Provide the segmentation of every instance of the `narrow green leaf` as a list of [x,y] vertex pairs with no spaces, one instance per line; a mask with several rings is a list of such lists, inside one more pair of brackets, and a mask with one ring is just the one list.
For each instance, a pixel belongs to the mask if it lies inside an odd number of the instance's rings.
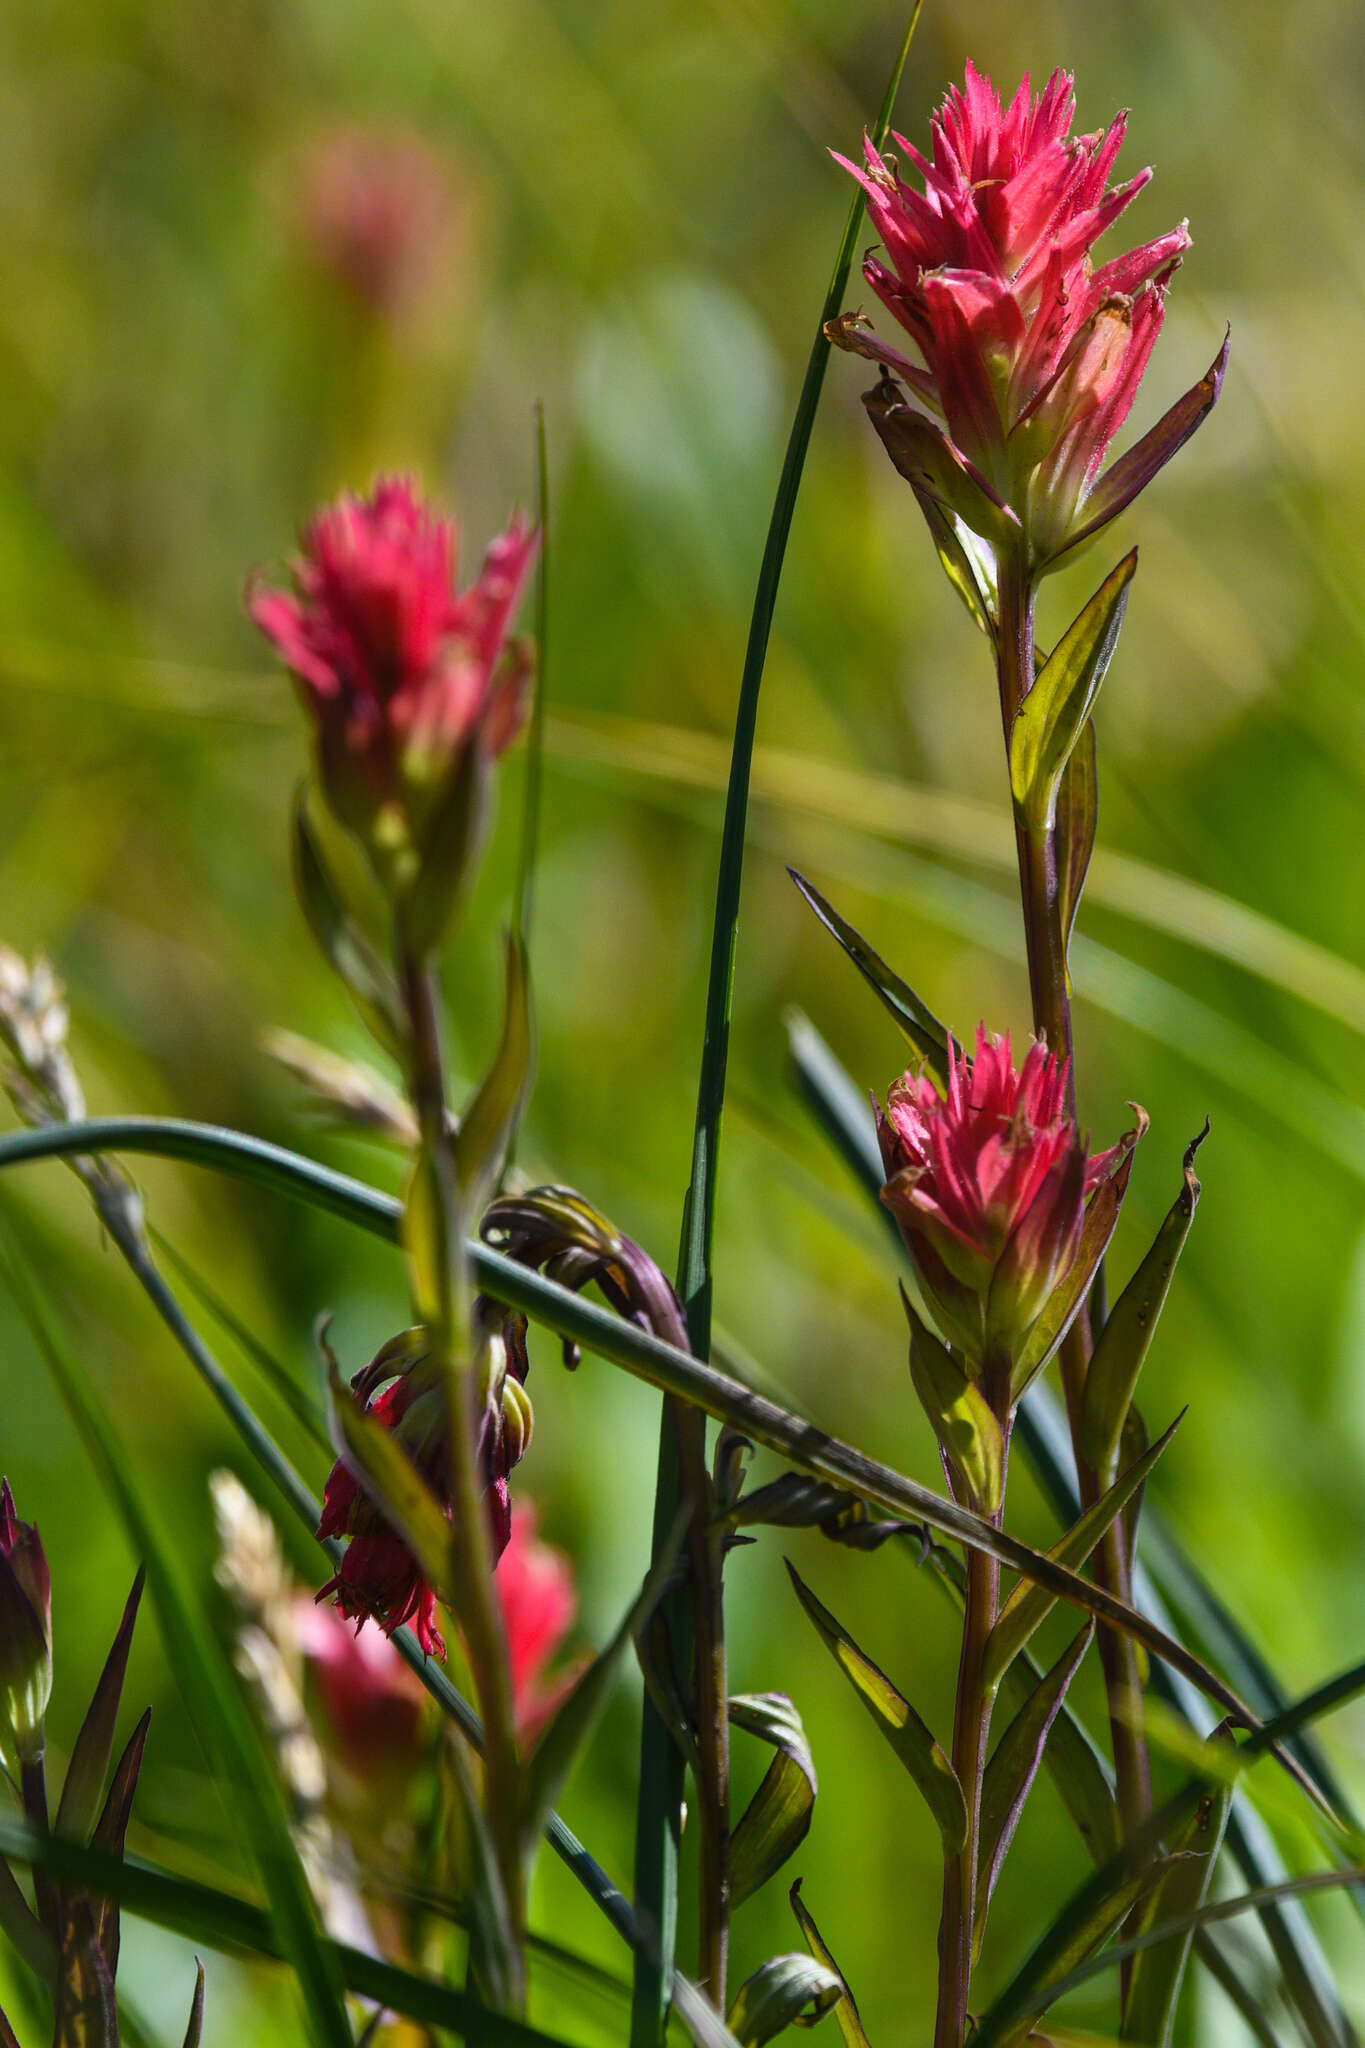
[[506,937],[504,1017],[500,1039],[492,1063],[461,1118],[453,1149],[461,1212],[467,1228],[473,1227],[499,1180],[531,1082],[534,1062],[534,1035],[525,946],[511,932]]
[[1082,734],[1118,640],[1126,608],[1128,586],[1137,566],[1137,550],[1131,551],[1110,574],[1065,633],[1025,697],[1014,721],[1010,739],[1010,774],[1014,803],[1038,830],[1050,830],[1055,822],[1058,791],[1064,770]]
[[963,1791],[950,1761],[919,1716],[880,1669],[861,1650],[838,1621],[815,1597],[788,1560],[787,1569],[800,1601],[824,1643],[857,1692],[882,1735],[911,1774],[939,1827],[946,1855],[958,1854],[967,1838],[967,1813]]
[[196,1983],[183,2048],[200,2048],[204,2015],[205,1997],[205,1973],[202,1961],[196,1958]]
[[994,636],[997,597],[993,562],[989,558],[989,548],[938,498],[912,479],[912,488],[944,571],[977,627],[990,638]]
[[[1211,1783],[1203,1799],[1170,1844],[1175,1860],[1160,1885],[1149,1891],[1138,1919],[1137,1933],[1144,1933],[1161,1924],[1185,1920],[1204,1903],[1222,1845],[1233,1792],[1232,1783]],[[1143,1950],[1135,1957],[1124,2007],[1123,2037],[1147,2048],[1170,2048],[1179,1997],[1193,1936],[1193,1925],[1167,1942]],[[1235,1751],[1229,1735],[1220,1739]]]
[[647,1622],[676,1568],[686,1519],[680,1514],[638,1593],[609,1640],[580,1675],[543,1732],[526,1765],[522,1789],[526,1854],[535,1850],[563,1784],[604,1709],[627,1647]]
[[1107,1896],[1094,1902],[1084,1917],[1069,1925],[1046,1974],[1022,1997],[1011,1987],[986,2016],[973,2040],[973,2048],[1012,2048],[1026,2038],[1041,2017],[1062,1994],[1064,1982],[1122,1924],[1137,1901],[1163,1881],[1171,1865],[1171,1858],[1163,1857],[1119,1883]]
[[1063,937],[1063,954],[1067,953],[1094,847],[1098,816],[1098,778],[1096,734],[1093,719],[1088,719],[1065,767],[1058,788],[1055,823],[1059,893],[1059,912]]
[[731,1901],[735,1908],[760,1890],[797,1849],[809,1830],[818,1784],[814,1762],[798,1711],[784,1694],[733,1695],[728,1702],[731,1724],[772,1745],[776,1754],[730,1837]]
[[449,1527],[434,1493],[390,1432],[372,1416],[367,1414],[342,1380],[333,1354],[325,1352],[336,1448],[385,1517],[405,1538],[428,1582],[448,1605],[452,1600]]
[[980,1845],[974,1917],[974,1943],[979,1947],[989,1902],[1071,1680],[1093,1638],[1093,1623],[1087,1623],[1056,1663],[1037,1683],[1001,1736],[987,1766],[982,1787],[980,1818]]
[[[1091,1508],[1085,1511],[1047,1554],[1054,1562],[1076,1569],[1083,1564],[1168,1446],[1184,1415],[1183,1409],[1161,1438],[1114,1483]],[[982,1671],[982,1685],[993,1692],[1011,1661],[1054,1606],[1056,1597],[1045,1585],[1022,1579],[1005,1603],[988,1640]]]
[[398,1057],[403,1044],[398,996],[390,973],[348,909],[330,870],[308,815],[308,789],[303,784],[296,795],[293,818],[293,860],[296,889],[304,917],[318,945],[345,986],[367,1027],[386,1050]]
[[812,2024],[832,2009],[842,1996],[842,1982],[833,1970],[809,1954],[792,1954],[769,1959],[744,1982],[733,2002],[726,2023],[743,2048],[760,2048],[795,2023]]
[[73,1745],[54,1824],[61,1832],[83,1838],[90,1832],[102,1799],[134,1626],[144,1580],[143,1571],[137,1573],[118,1631],[109,1652],[89,1708]]
[[1095,1471],[1108,1477],[1117,1454],[1126,1415],[1199,1200],[1200,1184],[1194,1173],[1194,1157],[1209,1129],[1208,1122],[1186,1150],[1183,1163],[1183,1185],[1152,1246],[1108,1315],[1087,1373],[1081,1420],[1081,1442],[1085,1457]]
[[170,1660],[199,1730],[230,1785],[265,1884],[281,1943],[295,1974],[311,2037],[325,2048],[353,2048],[334,1957],[324,1941],[271,1766],[239,1693],[226,1646],[184,1577],[178,1556],[153,1507],[151,1490],[136,1484],[129,1459],[79,1362],[55,1338],[29,1289],[29,1278],[10,1261],[10,1287],[146,1566]]
[[942,1085],[946,1085],[948,1071],[947,1030],[910,988],[805,878],[794,869],[788,870],[796,887],[895,1020],[905,1039]]
[[902,1285],[901,1299],[910,1327],[910,1369],[915,1391],[941,1445],[956,1471],[966,1481],[972,1506],[981,1514],[996,1514],[1003,1499],[1005,1460],[1004,1438],[998,1420],[977,1385],[967,1375],[963,1367],[918,1317]]
[[790,1889],[789,1901],[811,1954],[830,1969],[837,1978],[841,1987],[841,1996],[834,2010],[835,2022],[845,2048],[870,2048],[853,1995],[837,1963],[825,1944],[813,1919],[800,1896],[801,1882],[799,1878]]

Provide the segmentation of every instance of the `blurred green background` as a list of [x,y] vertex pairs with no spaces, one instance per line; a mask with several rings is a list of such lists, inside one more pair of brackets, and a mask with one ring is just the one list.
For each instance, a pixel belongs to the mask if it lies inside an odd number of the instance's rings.
[[[671,1264],[688,1161],[723,773],[753,582],[791,409],[850,193],[825,148],[850,149],[878,102],[903,22],[882,0],[330,0],[55,0],[0,12],[0,837],[3,942],[51,954],[70,988],[74,1048],[93,1110],[171,1112],[246,1126],[397,1188],[396,1158],[320,1127],[261,1045],[272,1025],[363,1053],[364,1035],[307,939],[289,888],[286,811],[306,754],[291,695],[242,616],[246,572],[279,562],[319,499],[406,466],[462,518],[468,564],[534,483],[532,403],[544,400],[552,476],[550,738],[534,953],[542,1043],[525,1160],[577,1186]],[[1208,1112],[1203,1205],[1145,1382],[1151,1422],[1190,1412],[1149,1491],[1299,1692],[1359,1654],[1365,1614],[1365,573],[1365,14],[1348,0],[1253,6],[928,0],[898,109],[912,139],[968,54],[1003,82],[1071,67],[1086,129],[1134,109],[1122,168],[1158,167],[1125,225],[1137,240],[1188,214],[1194,237],[1139,409],[1143,426],[1203,371],[1231,320],[1233,365],[1214,419],[1099,551],[1047,591],[1045,642],[1126,544],[1143,550],[1124,643],[1100,705],[1101,847],[1075,950],[1082,1106],[1098,1141],[1116,1135],[1130,1097],[1152,1114],[1114,1255],[1123,1276],[1177,1188],[1180,1150]],[[905,1369],[903,1326],[882,1228],[793,1097],[782,1013],[803,1006],[863,1086],[882,1089],[899,1068],[897,1036],[795,895],[783,864],[800,864],[959,1031],[1028,1023],[987,651],[941,578],[914,508],[862,419],[863,365],[833,360],[795,523],[764,691],[720,1191],[716,1307],[724,1333],[822,1421],[925,1480],[937,1475]],[[822,1772],[814,1829],[793,1869],[881,2044],[925,2038],[932,2003],[938,1879],[930,1822],[794,1610],[783,1549],[942,1731],[955,1667],[949,1612],[902,1558],[766,1537],[731,1567],[734,1689],[794,1695]],[[137,1467],[209,1586],[208,1473],[243,1456],[56,1166],[6,1181]],[[195,1172],[140,1161],[152,1218],[310,1386],[320,1379],[308,1331],[323,1308],[349,1368],[407,1318],[397,1260],[332,1223]],[[537,1441],[518,1479],[579,1574],[582,1640],[602,1640],[642,1569],[657,1401],[599,1362],[569,1378],[545,1341],[534,1347]],[[133,1569],[126,1541],[20,1325],[0,1301],[0,1457],[53,1559],[58,1667],[53,1754],[69,1744]],[[126,1698],[156,1709],[134,1844],[161,1859],[250,1881],[146,1612]],[[510,761],[479,896],[447,966],[456,1068],[467,1082],[491,1049],[522,769]],[[983,1981],[999,1985],[1084,1863],[1048,1787],[1026,1816],[994,1912]],[[628,1878],[637,1704],[624,1687],[564,1807],[611,1873]],[[120,1983],[154,2039],[180,2039],[193,1971],[187,1948],[129,1921]],[[210,1957],[206,2043],[301,2040],[275,1976]],[[378,280],[349,232],[351,183],[378,159],[401,164],[412,260]],[[543,1865],[536,1923],[622,1970],[622,1950],[561,1869]],[[573,2040],[623,2039],[621,2011],[547,1978],[538,2011]],[[738,1916],[737,1976],[795,1938],[780,1884]],[[1310,1911],[1365,2018],[1361,1923],[1334,1899]],[[1365,1794],[1365,1711],[1353,1707],[1324,1730],[1346,1782]],[[1019,1532],[1050,1541],[1050,1518],[1021,1464],[1011,1510]],[[1188,2037],[1231,2047],[1247,2037],[1210,1993]],[[245,1383],[317,1484],[321,1463],[249,1373]],[[1293,1821],[1280,1833],[1300,1863],[1316,1852]]]

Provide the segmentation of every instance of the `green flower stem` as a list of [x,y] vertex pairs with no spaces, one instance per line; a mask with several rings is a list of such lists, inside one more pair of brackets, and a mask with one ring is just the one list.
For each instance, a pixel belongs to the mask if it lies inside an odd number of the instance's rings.
[[[452,1567],[460,1623],[485,1729],[484,1767],[487,1820],[506,1903],[511,1953],[502,1958],[515,2011],[524,2009],[525,1880],[520,1838],[520,1780],[510,1668],[506,1639],[493,1583],[493,1565],[478,1453],[475,1373],[472,1360],[473,1290],[447,1112],[439,1005],[434,974],[427,963],[399,945],[399,983],[409,1031],[409,1085],[423,1143],[417,1173],[432,1174],[436,1199],[427,1205],[439,1240],[434,1267],[436,1286],[434,1327],[429,1330],[435,1356],[446,1365],[449,1414]],[[419,1303],[419,1314],[431,1315],[426,1305]]]
[[[998,1560],[974,1549],[965,1554],[964,1619],[954,1721],[952,1760],[965,1800],[968,1820],[966,1839],[960,1852],[945,1857],[943,1900],[939,1934],[939,1985],[934,2048],[962,2048],[969,2031],[968,2003],[973,1954],[974,1914],[979,1862],[981,1794],[987,1760],[992,1700],[980,1681],[986,1646],[999,1611],[1000,1568]],[[987,1517],[999,1527],[1002,1510]]]
[[[1076,1112],[1074,1044],[1059,891],[1056,829],[1036,827],[1016,806],[1020,885],[1034,1025],[1053,1051],[1069,1059],[1066,1110],[1074,1120]],[[1131,1833],[1151,1810],[1150,1767],[1143,1726],[1142,1687],[1136,1646],[1127,1635],[1102,1627],[1098,1639],[1105,1684],[1119,1807],[1126,1832]],[[1034,679],[1036,580],[1021,548],[1004,559],[1000,575],[997,655],[1000,699],[1007,761],[1014,718]],[[1061,1346],[1059,1363],[1082,1504],[1092,1506],[1104,1487],[1080,1448],[1080,1419],[1091,1350],[1089,1319],[1080,1314]],[[1129,1606],[1132,1602],[1131,1571],[1120,1519],[1104,1537],[1095,1559],[1096,1581]]]

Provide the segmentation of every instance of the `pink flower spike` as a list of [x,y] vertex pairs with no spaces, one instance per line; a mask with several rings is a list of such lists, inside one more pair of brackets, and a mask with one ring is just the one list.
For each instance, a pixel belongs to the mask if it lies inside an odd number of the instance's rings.
[[[950,508],[984,539],[1000,543],[997,504],[1009,507],[1032,570],[1043,571],[1095,524],[1087,508],[1108,449],[1128,413],[1159,330],[1162,293],[1190,238],[1185,223],[1096,268],[1094,248],[1152,178],[1146,169],[1116,187],[1107,184],[1127,127],[1121,114],[1102,133],[1071,135],[1075,96],[1069,76],[1057,71],[1035,100],[1025,79],[1006,105],[992,82],[968,63],[963,88],[952,88],[931,122],[932,148],[927,157],[899,136],[894,139],[922,181],[922,191],[904,181],[869,141],[863,167],[837,159],[861,184],[887,260],[869,256],[863,268],[867,282],[911,340],[922,361],[906,358],[907,376],[890,349],[845,316],[827,329],[835,343],[880,360],[941,418],[948,440],[981,475],[985,489]],[[1122,301],[1133,309],[1125,326],[1104,312]]]
[[537,1517],[534,1508],[525,1503],[512,1510],[510,1535],[494,1581],[507,1635],[517,1727],[524,1745],[532,1744],[577,1676],[573,1669],[557,1683],[546,1683],[545,1672],[572,1627],[578,1608],[569,1559],[536,1537]]

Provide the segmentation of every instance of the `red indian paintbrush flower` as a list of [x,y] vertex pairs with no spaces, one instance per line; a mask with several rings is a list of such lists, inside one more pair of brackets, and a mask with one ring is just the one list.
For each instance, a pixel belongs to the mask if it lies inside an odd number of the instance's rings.
[[52,1687],[51,1612],[50,1573],[37,1528],[18,1519],[8,1479],[0,1483],[0,1755],[13,1765],[36,1761],[43,1753],[45,1715]]
[[[425,1654],[445,1657],[445,1644],[436,1621],[437,1597],[406,1541],[389,1524],[344,1460],[337,1460],[326,1483],[319,1537],[349,1535],[351,1539],[336,1575],[319,1591],[318,1600],[334,1597],[338,1611],[361,1626],[372,1618],[387,1634],[411,1624]],[[390,1431],[450,1517],[448,1393],[429,1366],[425,1331],[416,1328],[391,1341],[350,1382],[367,1414]],[[486,1338],[479,1449],[494,1560],[505,1550],[512,1530],[508,1476],[529,1446],[534,1419],[524,1383],[528,1368],[524,1318],[482,1304]]]
[[472,850],[479,834],[485,766],[512,742],[524,721],[533,666],[527,645],[507,636],[539,539],[519,515],[490,546],[477,579],[462,593],[455,590],[457,540],[455,524],[436,515],[405,478],[378,481],[368,499],[345,496],[316,515],[304,532],[291,592],[254,585],[248,591],[249,612],[296,678],[314,726],[319,777],[334,812],[363,841],[383,879],[396,889],[410,888],[435,841],[448,865],[452,835]]
[[973,1374],[994,1363],[1008,1364],[1014,1399],[1060,1340],[1063,1324],[1036,1358],[1028,1342],[1045,1307],[1061,1292],[1074,1315],[1116,1219],[1138,1130],[1108,1152],[1089,1158],[1066,1106],[1067,1063],[1034,1041],[1016,1073],[1007,1036],[994,1040],[981,1026],[971,1062],[950,1039],[946,1100],[927,1077],[907,1073],[889,1091],[885,1115],[878,1111],[878,1132],[887,1179],[882,1198],[896,1217],[931,1311],[945,1340],[959,1348]]
[[1146,169],[1118,187],[1107,183],[1126,130],[1122,113],[1101,133],[1072,137],[1072,79],[1058,70],[1035,101],[1026,76],[1008,106],[969,62],[964,90],[952,89],[932,122],[933,150],[928,159],[900,134],[893,138],[923,180],[923,191],[899,177],[895,161],[864,140],[865,167],[837,158],[863,185],[888,260],[868,256],[863,275],[919,351],[915,361],[874,334],[858,314],[831,323],[831,339],[882,364],[943,426],[919,410],[888,377],[865,401],[893,459],[914,486],[991,540],[1022,543],[1038,569],[1115,517],[1191,434],[1218,397],[1227,343],[1207,376],[1101,479],[1105,451],[1127,416],[1162,324],[1166,289],[1190,239],[1185,223],[1096,268],[1091,250],[1152,176]]

